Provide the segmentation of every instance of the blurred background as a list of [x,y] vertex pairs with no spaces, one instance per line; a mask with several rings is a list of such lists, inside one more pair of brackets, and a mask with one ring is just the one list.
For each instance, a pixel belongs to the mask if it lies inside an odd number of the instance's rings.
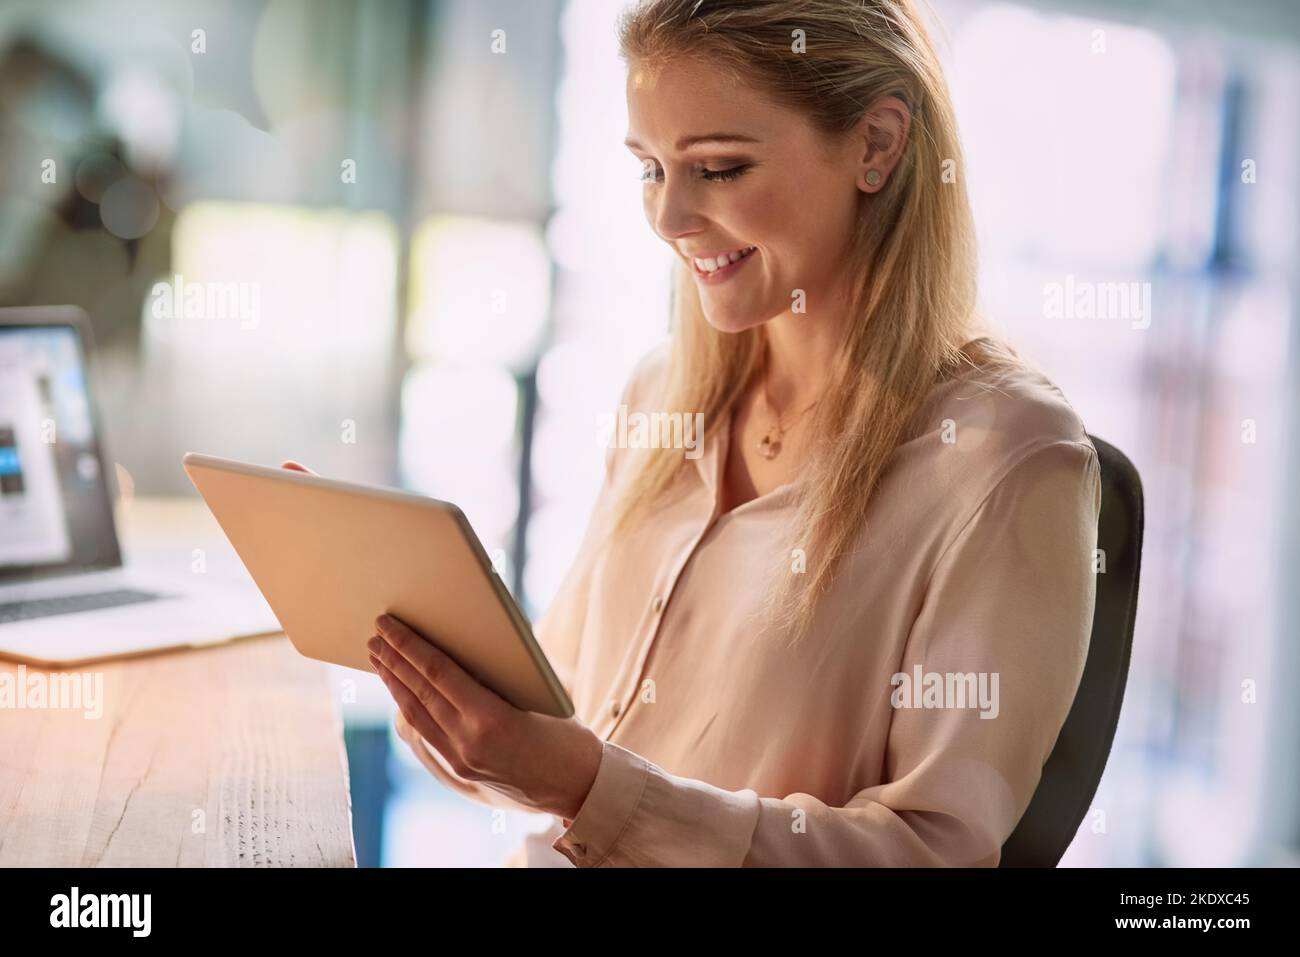
[[[460,503],[529,616],[543,612],[574,554],[603,471],[596,417],[613,408],[633,363],[667,333],[670,252],[650,231],[641,209],[640,165],[622,145],[628,122],[614,27],[623,0],[204,0],[5,3],[0,6],[0,305],[80,304],[94,320],[98,398],[125,495],[193,496],[179,459],[189,449],[272,464],[291,456],[330,476],[403,487]],[[1091,812],[1062,863],[1068,867],[1300,864],[1300,650],[1300,481],[1297,276],[1300,272],[1300,8],[1290,0],[997,2],[934,0],[945,30],[938,37],[956,102],[981,241],[981,294],[988,316],[1061,386],[1090,431],[1123,448],[1142,474],[1147,498],[1146,537],[1132,666],[1116,744]],[[501,822],[432,779],[391,732],[391,700],[376,677],[344,699],[358,861],[363,865],[496,865],[544,818],[520,814]],[[1056,314],[1046,306],[1048,288],[1129,282],[1150,285],[1150,311],[1121,318]]]

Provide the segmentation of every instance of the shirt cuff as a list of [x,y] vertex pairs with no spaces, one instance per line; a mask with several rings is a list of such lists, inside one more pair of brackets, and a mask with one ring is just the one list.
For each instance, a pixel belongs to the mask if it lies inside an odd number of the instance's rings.
[[643,757],[607,740],[603,742],[602,755],[597,774],[585,800],[577,815],[551,846],[578,867],[599,867],[613,850],[641,803],[649,775],[649,764]]

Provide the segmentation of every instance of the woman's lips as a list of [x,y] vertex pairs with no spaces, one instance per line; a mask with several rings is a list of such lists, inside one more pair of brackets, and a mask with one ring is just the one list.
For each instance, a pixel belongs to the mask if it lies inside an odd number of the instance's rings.
[[756,256],[758,252],[756,248],[740,259],[712,272],[707,272],[699,268],[691,257],[690,261],[697,277],[703,282],[712,284],[724,281],[737,273],[748,261]]

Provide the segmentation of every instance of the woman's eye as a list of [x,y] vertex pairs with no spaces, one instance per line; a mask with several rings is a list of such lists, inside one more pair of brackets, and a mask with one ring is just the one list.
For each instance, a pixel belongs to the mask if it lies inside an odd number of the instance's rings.
[[[745,164],[727,169],[719,170],[701,170],[700,174],[704,179],[715,182],[726,182],[733,181],[749,170],[750,166]],[[657,182],[660,178],[660,171],[657,166],[647,163],[643,168],[640,178],[640,182]]]
[[743,174],[749,169],[749,165],[740,165],[729,169],[713,171],[711,170],[705,170],[700,174],[706,179],[712,181],[733,181]]

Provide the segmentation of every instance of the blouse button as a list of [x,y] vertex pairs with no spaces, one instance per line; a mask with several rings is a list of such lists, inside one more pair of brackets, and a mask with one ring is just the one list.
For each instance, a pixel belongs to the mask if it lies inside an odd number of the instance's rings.
[[662,596],[656,596],[652,603],[652,608],[655,613],[661,612],[664,604],[664,600]]

